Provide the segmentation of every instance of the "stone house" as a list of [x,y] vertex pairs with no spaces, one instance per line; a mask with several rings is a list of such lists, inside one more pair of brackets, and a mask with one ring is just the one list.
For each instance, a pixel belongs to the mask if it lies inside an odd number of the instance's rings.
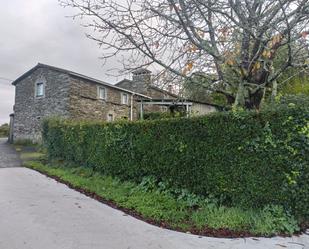
[[54,116],[73,119],[87,119],[111,121],[121,119],[129,119],[134,120],[138,118],[137,104],[136,100],[141,99],[147,99],[150,97],[125,89],[76,73],[66,70],[42,64],[39,64],[21,76],[12,83],[15,87],[15,94],[14,117],[11,121],[13,128],[12,136],[13,140],[21,140],[28,139],[36,141],[40,139],[41,123],[44,118]]
[[[25,140],[39,141],[41,137],[41,123],[44,118],[55,116],[71,119],[88,120],[99,120],[112,121],[121,119],[136,120],[142,115],[143,111],[167,111],[169,106],[177,104],[177,95],[156,87],[151,84],[151,72],[145,69],[141,69],[133,72],[133,79],[129,80],[125,79],[114,85],[83,75],[67,70],[39,63],[21,76],[12,83],[15,87],[15,99],[14,112],[11,116],[11,130],[10,141]],[[208,112],[217,110],[216,108],[207,104],[202,104],[202,109]],[[188,105],[193,106],[192,102],[186,102],[188,108]],[[158,104],[157,100],[162,100]]]

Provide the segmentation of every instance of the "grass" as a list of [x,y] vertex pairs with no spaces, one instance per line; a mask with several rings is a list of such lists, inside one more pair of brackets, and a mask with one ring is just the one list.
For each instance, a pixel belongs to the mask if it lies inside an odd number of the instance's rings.
[[97,173],[92,169],[83,167],[76,167],[65,165],[58,163],[47,164],[40,160],[44,154],[35,152],[22,152],[21,157],[24,161],[25,166],[44,173],[50,176],[56,177],[76,188],[85,190],[94,193],[108,201],[110,201],[120,208],[131,211],[144,219],[153,223],[186,232],[191,231],[199,234],[208,235],[209,230],[214,230],[213,235],[217,235],[216,231],[223,230],[227,230],[220,235],[228,234],[227,236],[243,235],[247,235],[270,236],[280,234],[292,234],[299,230],[296,220],[284,212],[283,208],[278,206],[269,206],[259,210],[245,210],[235,207],[225,207],[218,205],[215,201],[193,195],[183,190],[179,191],[169,190],[168,186],[161,183],[157,186],[151,179],[147,179],[139,184],[125,181],[121,181],[115,178]]
[[22,146],[35,147],[39,145],[37,144],[32,142],[31,140],[27,139],[19,139],[15,141],[14,139],[14,145],[17,146]]
[[123,182],[108,176],[103,176],[95,172],[91,169],[55,166],[49,166],[37,161],[27,161],[23,164],[28,167],[45,173],[51,176],[55,176],[69,183],[76,188],[80,188],[95,193],[100,196],[109,201],[112,201],[122,208],[132,209],[141,214],[147,219],[152,219],[158,223],[162,220],[170,222],[175,226],[181,226],[186,219],[187,212],[184,203],[178,202],[166,195],[155,192],[148,192],[138,189],[138,185],[130,182]]
[[[44,157],[44,154],[40,152],[30,152],[26,153],[21,153],[20,158],[24,161],[29,160],[33,160],[38,159]],[[16,151],[22,151],[22,150],[19,146],[18,148],[17,146]]]

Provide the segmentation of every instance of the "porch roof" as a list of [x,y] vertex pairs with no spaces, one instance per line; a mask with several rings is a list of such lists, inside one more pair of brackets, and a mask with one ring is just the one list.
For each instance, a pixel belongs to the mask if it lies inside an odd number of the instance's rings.
[[184,100],[170,99],[146,99],[142,100],[137,100],[137,102],[139,102],[144,105],[153,105],[170,106],[192,106],[193,102],[191,101]]

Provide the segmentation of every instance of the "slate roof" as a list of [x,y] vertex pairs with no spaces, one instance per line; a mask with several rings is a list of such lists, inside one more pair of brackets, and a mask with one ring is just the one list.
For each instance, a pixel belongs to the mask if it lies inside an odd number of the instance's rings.
[[70,75],[70,76],[82,79],[99,84],[122,91],[130,93],[136,95],[146,98],[151,99],[151,97],[138,93],[122,88],[106,82],[87,76],[68,70],[52,66],[40,63],[39,62],[36,66],[29,70],[12,82],[12,85],[15,85],[22,80],[27,77],[32,73],[39,68],[46,68],[55,71]]
[[[177,98],[179,97],[178,95],[165,90],[153,85],[148,86],[152,89],[159,91],[165,94],[167,94],[173,97]],[[116,86],[124,82],[128,82],[133,83],[133,81],[128,79],[124,79],[120,81],[115,84]]]

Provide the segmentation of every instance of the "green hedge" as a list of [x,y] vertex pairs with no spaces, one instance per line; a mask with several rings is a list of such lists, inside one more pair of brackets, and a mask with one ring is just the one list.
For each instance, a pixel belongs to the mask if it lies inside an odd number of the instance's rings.
[[309,215],[309,110],[307,105],[301,106],[290,104],[288,108],[279,108],[275,110],[265,110],[258,113],[254,112],[232,113],[218,113],[203,117],[148,121],[110,123],[80,122],[52,119],[44,122],[43,133],[43,139],[51,159],[60,159],[87,167],[91,167],[106,175],[116,176],[122,179],[140,181],[145,176],[153,176],[160,180],[167,182],[178,188],[185,188],[197,194],[215,196],[225,205],[257,208],[270,204],[277,204],[282,205],[300,218],[307,219]]

